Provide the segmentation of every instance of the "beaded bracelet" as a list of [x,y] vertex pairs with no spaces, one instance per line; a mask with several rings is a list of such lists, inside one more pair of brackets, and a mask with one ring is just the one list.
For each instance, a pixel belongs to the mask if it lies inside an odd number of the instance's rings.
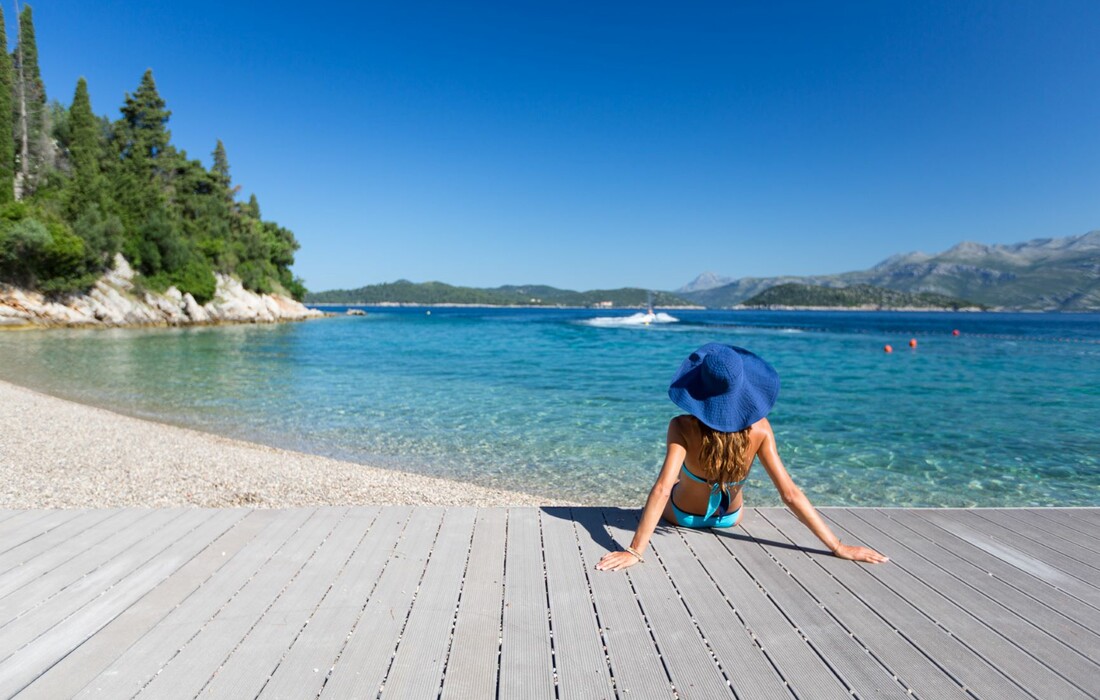
[[628,546],[624,549],[630,553],[637,558],[640,563],[644,563],[644,559],[640,553],[632,547]]

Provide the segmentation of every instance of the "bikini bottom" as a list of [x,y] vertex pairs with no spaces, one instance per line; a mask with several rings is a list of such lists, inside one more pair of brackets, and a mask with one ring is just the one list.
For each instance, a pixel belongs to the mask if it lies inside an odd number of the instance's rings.
[[729,512],[724,512],[729,503],[729,493],[722,493],[722,500],[717,512],[708,518],[704,516],[683,511],[675,505],[674,499],[675,487],[670,499],[673,516],[678,525],[691,528],[707,528],[711,527],[726,528],[734,526],[739,522],[742,512],[742,508]]

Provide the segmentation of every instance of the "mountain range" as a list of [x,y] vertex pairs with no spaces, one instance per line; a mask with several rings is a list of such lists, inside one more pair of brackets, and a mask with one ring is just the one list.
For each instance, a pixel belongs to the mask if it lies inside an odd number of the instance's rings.
[[734,306],[772,287],[782,284],[801,284],[831,287],[848,287],[856,285],[872,285],[909,293],[934,293],[1004,309],[1068,311],[1100,311],[1100,229],[1078,236],[1038,239],[1010,245],[987,245],[966,241],[938,254],[912,252],[893,256],[866,270],[829,275],[731,279],[707,271],[676,291],[679,296],[710,308]]

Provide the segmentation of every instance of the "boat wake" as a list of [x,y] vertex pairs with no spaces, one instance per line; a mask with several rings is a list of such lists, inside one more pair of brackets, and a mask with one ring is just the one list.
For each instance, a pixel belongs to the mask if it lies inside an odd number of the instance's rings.
[[597,317],[580,321],[581,324],[596,327],[634,327],[665,324],[678,323],[679,319],[663,312],[657,313],[636,313],[629,316],[603,317]]

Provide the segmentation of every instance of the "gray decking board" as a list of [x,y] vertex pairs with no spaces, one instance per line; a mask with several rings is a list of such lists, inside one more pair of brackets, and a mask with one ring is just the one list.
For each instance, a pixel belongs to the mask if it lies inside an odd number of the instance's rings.
[[[914,645],[920,653],[931,659],[961,685],[981,697],[1009,698],[1026,697],[1025,692],[994,665],[965,645],[936,622],[919,606],[873,574],[873,567],[857,565],[828,556],[821,556],[816,561]],[[778,509],[767,510],[767,518],[795,544],[816,549],[821,544],[793,516]]]
[[[294,697],[511,697],[673,697],[865,697],[912,693],[914,697],[1100,697],[1100,594],[1080,573],[1100,568],[1100,555],[1089,546],[1100,509],[971,511],[822,509],[838,535],[885,550],[893,563],[870,567],[832,558],[792,515],[781,509],[747,509],[743,529],[696,531],[660,526],[644,563],[623,572],[596,572],[593,564],[607,551],[629,541],[638,511],[614,509],[327,508],[275,511],[238,510],[104,511],[0,511],[1,581],[23,581],[1,598],[0,698],[107,697]],[[1073,574],[1066,559],[1083,567]]]
[[161,621],[125,649],[119,649],[117,658],[89,681],[76,698],[104,698],[133,697],[232,599],[255,573],[286,541],[309,516],[311,511],[303,509],[289,512],[264,511],[251,514],[247,520],[258,519],[267,526],[249,541],[249,546],[240,550],[218,569],[181,603],[166,614]]
[[63,621],[134,571],[140,568],[193,529],[206,515],[198,511],[182,512],[167,514],[171,520],[153,532],[128,532],[108,550],[110,558],[100,565],[89,568],[87,558],[82,559],[80,570],[66,570],[60,580],[65,581],[62,590],[43,598],[44,593],[35,586],[25,586],[6,598],[4,602],[19,611],[19,616],[0,628],[0,660],[4,659],[48,629]]
[[1075,578],[1092,588],[1092,596],[1100,596],[1100,588],[1093,583],[1100,575],[1100,566],[1091,566],[1080,559],[1066,554],[1055,548],[1057,543],[1046,544],[1014,533],[974,512],[954,510],[945,510],[941,512],[930,512],[925,515],[935,521],[951,520],[979,533],[1005,547],[1017,550],[1022,553]]
[[266,523],[268,511],[224,511],[230,516],[236,515],[237,521],[198,555],[174,573],[163,583],[113,619],[90,639],[78,646],[21,692],[19,697],[24,700],[47,700],[73,697],[106,668],[125,650],[146,634],[197,589],[211,574],[222,566],[255,537]]
[[142,690],[142,695],[153,698],[171,695],[193,697],[208,683],[236,647],[276,601],[283,590],[305,567],[344,515],[343,509],[318,509],[255,574],[233,599],[190,640],[187,644]]
[[[959,585],[962,581],[917,550],[921,543],[908,536],[908,532],[903,529],[891,532],[887,519],[881,517],[864,519],[845,511],[830,512],[832,520],[852,531],[866,531],[862,528],[871,525],[891,538],[899,546],[905,547],[923,558],[918,560],[919,571],[910,571],[924,583],[937,590],[952,590],[951,601],[982,621],[995,620],[996,631],[1056,673],[1086,692],[1100,677],[1100,666],[1082,654],[1059,633],[1045,630],[1039,622],[1033,622],[1026,613],[1032,612],[1031,617],[1037,617],[1029,607],[1040,607],[1034,603],[1029,606],[1022,596],[1016,600],[1020,607],[1004,605],[985,592],[991,577],[986,576],[986,582],[974,580],[975,585]],[[1087,643],[1094,643],[1095,637],[1087,633],[1076,635]]]
[[[814,698],[848,698],[851,694],[833,671],[808,644],[797,628],[798,621],[789,620],[753,576],[752,566],[748,564],[752,549],[764,546],[738,532],[736,539],[728,534],[717,535],[710,531],[682,530],[682,537],[725,598],[733,604],[744,624],[797,697]],[[752,521],[760,517],[755,511],[746,511],[741,524],[751,526]]]
[[[114,516],[100,521],[64,543],[48,551],[43,552],[23,562],[0,571],[0,606],[15,607],[12,603],[4,601],[11,593],[48,574],[52,577],[39,582],[37,587],[44,591],[60,589],[56,581],[65,574],[56,570],[69,562],[82,556],[86,550],[118,534],[124,528],[140,520],[157,515],[152,511],[134,511],[116,512]],[[91,558],[93,565],[104,559],[99,555]],[[0,626],[7,620],[0,614]],[[78,570],[77,575],[84,572]]]
[[[997,660],[997,665],[1019,686],[1037,697],[1050,698],[1085,698],[1086,693],[1017,644],[1010,633],[1002,633],[1000,629],[1010,617],[1002,616],[995,620],[983,620],[963,603],[963,599],[972,598],[959,588],[952,589],[950,598],[922,577],[929,577],[931,568],[917,555],[901,550],[895,553],[894,566],[872,567],[871,574],[903,594],[907,599],[916,603],[941,626],[983,657]],[[841,529],[848,540],[862,542],[876,548],[889,550],[890,539],[864,522],[850,529],[833,520],[834,529]]]
[[[969,560],[941,548],[923,534],[906,526],[904,521],[888,513],[871,513],[860,511],[850,515],[863,520],[934,565],[938,571],[931,571],[943,582],[941,586],[948,587],[953,591],[959,590],[958,582],[996,602],[1005,613],[1016,616],[1043,631],[1048,637],[1040,637],[1043,643],[1100,661],[1100,634],[1075,620],[1060,614],[1052,614],[1052,609],[1036,599],[987,572]],[[831,511],[830,515],[843,524],[846,520]],[[1100,674],[1100,668],[1094,668],[1090,675]],[[960,595],[968,595],[963,588]],[[945,574],[951,578],[941,578]]]
[[550,613],[553,625],[560,697],[611,698],[615,694],[609,666],[603,650],[587,577],[596,573],[593,566],[592,574],[581,557],[574,524],[568,508],[543,509],[541,515]]
[[[660,527],[655,531],[653,539],[660,551],[660,561],[670,575],[678,584],[680,593],[689,609],[701,611],[695,615],[696,623],[719,659],[737,660],[735,668],[729,670],[731,684],[738,697],[789,699],[791,695],[785,683],[761,648],[756,644],[750,631],[734,609],[734,603],[726,598],[710,578],[709,574],[683,540],[679,530],[668,527]],[[680,540],[680,546],[674,546],[674,540]]]
[[208,546],[209,542],[230,528],[239,516],[229,511],[208,511],[199,513],[193,528],[177,539],[148,557],[136,547],[134,557],[139,564],[120,579],[101,586],[104,590],[68,617],[44,631],[4,662],[9,671],[0,682],[0,696],[15,692],[32,683],[39,676],[41,667],[52,666],[67,656],[73,647],[94,636],[112,620],[129,609],[140,599],[160,586],[165,580]]
[[[778,561],[771,549],[760,547],[744,548],[746,561],[752,568],[757,583],[769,591],[770,597],[789,619],[798,620],[799,631],[821,656],[825,657],[844,682],[851,688],[863,688],[877,697],[906,697],[909,691],[899,684],[894,673],[868,652],[867,648],[836,620],[823,603],[812,596],[793,574]],[[782,535],[763,518],[756,518],[745,529],[756,537],[763,534],[764,539],[782,541]]]
[[456,613],[454,633],[443,681],[442,696],[445,700],[490,697],[496,695],[498,658],[500,646],[504,576],[507,511],[502,508],[483,508],[478,511],[468,557],[467,571]]
[[314,612],[309,624],[301,631],[261,692],[259,697],[291,700],[316,697],[371,597],[381,574],[391,561],[391,555],[413,512],[410,508],[384,508],[359,541],[346,565],[333,582],[331,589]]
[[1012,533],[1017,537],[1024,537],[1068,556],[1078,561],[1086,562],[1100,551],[1100,542],[1091,536],[1082,534],[1067,527],[1061,526],[1033,515],[1030,511],[1021,509],[1009,511],[994,511],[979,514],[979,516]]
[[[781,546],[772,546],[767,549],[792,575],[805,588],[847,629],[893,674],[904,687],[911,689],[917,697],[940,698],[961,698],[968,697],[962,687],[898,631],[875,610],[860,598],[857,591],[850,589],[830,574],[822,562],[832,558],[797,548],[793,549]],[[775,529],[764,517],[753,519],[752,531],[759,534],[767,531],[769,540],[795,542],[787,534]]]
[[422,578],[431,549],[438,535],[444,512],[437,508],[420,508],[415,511],[407,528],[391,553],[392,565],[385,568],[321,692],[321,698],[367,698],[376,696],[380,691]]
[[529,508],[514,508],[509,510],[507,532],[501,662],[499,677],[499,693],[501,698],[524,697],[554,698],[555,674],[545,583],[539,512]]
[[385,682],[383,698],[428,698],[437,696],[442,684],[443,672],[466,567],[476,514],[474,508],[452,508],[447,510],[425,571],[423,583],[418,591]]
[[618,696],[633,698],[669,698],[673,692],[662,660],[639,608],[629,579],[620,572],[596,572],[593,567],[607,551],[621,549],[607,530],[602,509],[594,508],[575,508],[570,510],[577,526],[575,530],[584,563],[591,572],[588,580],[593,597],[594,609],[602,626],[602,636]]
[[226,660],[208,685],[202,690],[201,697],[255,697],[266,683],[290,646],[304,627],[363,534],[377,514],[377,510],[365,508],[346,513],[291,582],[279,593],[277,598]]

